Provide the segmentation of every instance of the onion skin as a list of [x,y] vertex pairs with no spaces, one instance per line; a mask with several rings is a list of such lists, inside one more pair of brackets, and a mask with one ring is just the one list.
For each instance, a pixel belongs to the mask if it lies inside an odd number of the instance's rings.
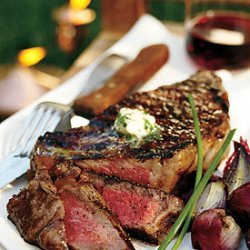
[[226,192],[226,186],[223,182],[219,180],[219,181],[210,182],[205,188],[200,196],[200,197],[196,205],[195,213],[198,214],[206,210],[216,208],[226,208],[227,193]]
[[231,216],[227,216],[224,209],[210,209],[201,213],[195,218],[192,226],[191,233],[192,244],[195,249],[209,250],[213,249],[214,250],[235,250],[239,248],[241,237],[241,230],[240,228]]
[[239,187],[239,188],[233,191],[229,198],[228,203],[228,208],[231,212],[233,216],[242,228],[244,231],[248,229],[250,224],[250,182],[249,182]]
[[234,142],[234,146],[235,150],[228,160],[225,167],[224,172],[223,179],[224,179],[228,186],[228,190],[229,194],[230,194],[239,187],[246,183],[250,181],[250,150],[248,145],[246,141],[241,138],[240,137],[240,142]]

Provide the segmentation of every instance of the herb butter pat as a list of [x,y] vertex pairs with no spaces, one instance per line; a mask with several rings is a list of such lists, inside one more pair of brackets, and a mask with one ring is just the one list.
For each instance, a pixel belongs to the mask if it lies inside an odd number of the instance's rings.
[[116,119],[114,123],[114,128],[120,133],[126,135],[128,139],[132,146],[137,146],[146,142],[148,142],[159,138],[160,134],[160,126],[156,124],[156,122],[155,117],[145,112],[138,109],[121,108]]

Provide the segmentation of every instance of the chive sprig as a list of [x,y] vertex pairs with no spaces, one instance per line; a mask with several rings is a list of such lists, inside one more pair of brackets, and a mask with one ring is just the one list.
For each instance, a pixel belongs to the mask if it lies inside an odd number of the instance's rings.
[[[203,156],[202,143],[202,139],[200,129],[200,125],[197,113],[195,109],[195,104],[193,98],[191,94],[189,94],[188,97],[189,102],[191,107],[193,120],[194,122],[194,127],[196,136],[197,146],[198,157],[197,164],[196,178],[195,181],[194,189],[196,189],[199,182],[202,176],[203,164]],[[177,250],[181,244],[186,233],[192,220],[193,215],[195,208],[196,203],[195,203],[190,210],[190,212],[187,217],[180,233],[172,249],[173,250]]]
[[[226,151],[235,133],[236,129],[232,129],[229,133],[226,138],[213,160],[203,177],[199,180],[199,176],[202,172],[197,174],[196,179],[196,187],[192,195],[171,229],[165,239],[159,247],[158,250],[165,250],[170,243],[174,238],[188,217],[189,214],[194,207],[200,196],[203,190],[207,184],[212,175]],[[197,133],[196,129],[199,128],[199,124],[197,114],[195,110],[194,105],[193,99],[190,94],[188,97],[191,107],[194,121],[197,140],[198,152],[198,154],[201,153],[199,147],[202,149],[201,136],[199,138],[200,131]],[[183,230],[189,229],[186,224]],[[202,154],[198,157],[202,162]],[[180,242],[176,247],[178,247],[181,242],[181,237]],[[200,171],[200,165],[197,171]],[[197,162],[201,165],[202,163]],[[182,239],[184,236],[181,235]],[[198,143],[199,139],[199,145]],[[190,220],[191,222],[191,217]]]

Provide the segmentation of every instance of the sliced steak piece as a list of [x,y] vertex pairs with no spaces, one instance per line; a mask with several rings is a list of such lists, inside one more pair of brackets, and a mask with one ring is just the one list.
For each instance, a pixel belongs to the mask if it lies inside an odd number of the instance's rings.
[[[59,189],[62,185],[63,190],[75,188],[80,189],[78,188],[89,183],[95,187],[103,198],[113,214],[118,220],[123,228],[133,237],[152,244],[159,244],[168,232],[174,222],[183,208],[183,201],[179,198],[173,195],[168,194],[163,191],[157,189],[149,188],[133,183],[127,181],[123,181],[117,178],[102,175],[98,175],[90,172],[83,171],[78,167],[66,164],[68,162],[63,162],[50,169],[50,174],[55,181],[56,185]],[[36,173],[40,173],[38,169]]]
[[82,171],[80,179],[84,182],[91,182],[100,193],[108,205],[112,212],[118,219],[122,226],[131,236],[150,243],[156,244],[160,244],[168,232],[183,208],[183,201],[175,196],[166,193],[162,191],[150,188],[146,188],[138,185],[105,176],[102,176]]
[[85,183],[80,186],[76,183],[75,176],[69,175],[62,180],[56,182],[57,188],[51,180],[47,170],[38,170],[34,179],[30,181],[27,187],[21,191],[18,195],[14,195],[9,201],[7,205],[9,216],[25,240],[42,248],[48,250],[56,250],[77,249],[81,250],[114,249],[129,250],[134,248],[127,235],[117,221],[111,217],[111,212],[109,211],[105,202],[96,189],[90,184]]
[[[35,179],[30,181],[27,187],[21,191],[18,195],[14,195],[9,201],[7,207],[9,217],[14,223],[19,231],[26,241],[38,245],[44,249],[63,250],[68,249],[64,225],[63,221],[64,217],[64,210],[63,203],[59,196],[56,193],[52,183],[49,182],[49,175],[41,181]],[[40,173],[41,178],[42,177],[46,176],[46,173]],[[43,180],[47,179],[47,183]]]
[[111,216],[111,212],[107,207],[105,202],[101,196],[91,184],[83,183],[79,186],[73,178],[67,177],[56,182],[57,188],[58,186],[60,196],[64,203],[65,215],[64,220],[68,246],[73,249],[87,249],[85,250],[104,249],[109,250],[117,249],[121,250],[134,249],[132,244],[127,235],[117,221]]
[[[200,124],[203,143],[204,169],[208,167],[215,154],[229,130],[229,121],[228,110],[229,106],[227,94],[222,86],[221,79],[209,71],[200,71],[185,81],[169,86],[164,86],[152,91],[134,94],[126,98],[118,104],[110,107],[102,114],[91,120],[88,126],[63,133],[47,133],[38,139],[33,155],[32,172],[41,165],[44,167],[51,168],[60,161],[67,161],[82,168],[104,174],[156,188],[169,192],[173,191],[182,176],[195,170],[197,161],[197,152],[196,141],[191,110],[187,97],[188,93],[192,93],[196,104]],[[114,121],[119,111],[123,107],[141,109],[154,116],[162,129],[160,138],[144,144],[137,148],[131,147],[126,137],[116,132],[113,127]]]

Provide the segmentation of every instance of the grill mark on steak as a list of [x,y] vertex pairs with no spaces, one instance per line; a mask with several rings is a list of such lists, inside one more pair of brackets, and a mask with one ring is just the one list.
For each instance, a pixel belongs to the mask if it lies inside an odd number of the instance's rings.
[[[116,176],[122,179],[128,180],[152,187],[161,189],[167,192],[171,192],[176,186],[181,176],[186,173],[189,173],[195,170],[197,159],[196,141],[191,110],[187,97],[188,93],[192,93],[194,98],[199,119],[204,149],[204,156],[210,151],[214,141],[221,145],[225,136],[229,132],[228,99],[227,94],[221,84],[221,80],[210,71],[201,71],[184,81],[168,86],[164,86],[152,91],[133,94],[116,105],[112,106],[105,110],[102,114],[91,120],[89,126],[71,130],[65,133],[56,132],[52,133],[47,133],[38,140],[33,156],[34,161],[40,161],[40,164],[47,165],[40,159],[54,159],[54,161],[69,161],[82,168],[109,175]],[[155,117],[157,122],[163,128],[160,139],[143,144],[138,148],[131,148],[128,142],[124,136],[116,132],[113,128],[113,123],[121,107],[135,108],[142,109]],[[204,169],[208,167],[211,161],[211,157],[204,157]],[[136,173],[144,172],[144,176],[129,174],[131,169]]]
[[[136,158],[141,160],[153,157],[172,157],[171,152],[175,152],[189,144],[195,142],[195,137],[191,110],[188,101],[186,97],[188,93],[192,93],[196,103],[201,124],[201,130],[204,137],[210,135],[215,126],[221,125],[226,117],[227,120],[228,102],[227,97],[221,85],[220,79],[210,72],[202,72],[183,82],[168,86],[161,87],[153,91],[140,93],[136,93],[128,97],[118,104],[110,107],[101,115],[91,121],[88,127],[79,129],[71,130],[67,133],[49,133],[40,138],[40,142],[45,144],[47,148],[45,153],[50,153],[60,158],[67,158],[68,155],[74,159],[89,159],[118,157],[129,157]],[[124,137],[118,134],[112,127],[115,118],[121,107],[135,108],[142,109],[156,117],[157,123],[164,129],[162,133],[162,138],[155,142],[148,143],[138,148],[130,148]],[[67,155],[62,153],[67,149]],[[62,150],[57,153],[56,148]],[[207,79],[202,75],[207,75]]]

